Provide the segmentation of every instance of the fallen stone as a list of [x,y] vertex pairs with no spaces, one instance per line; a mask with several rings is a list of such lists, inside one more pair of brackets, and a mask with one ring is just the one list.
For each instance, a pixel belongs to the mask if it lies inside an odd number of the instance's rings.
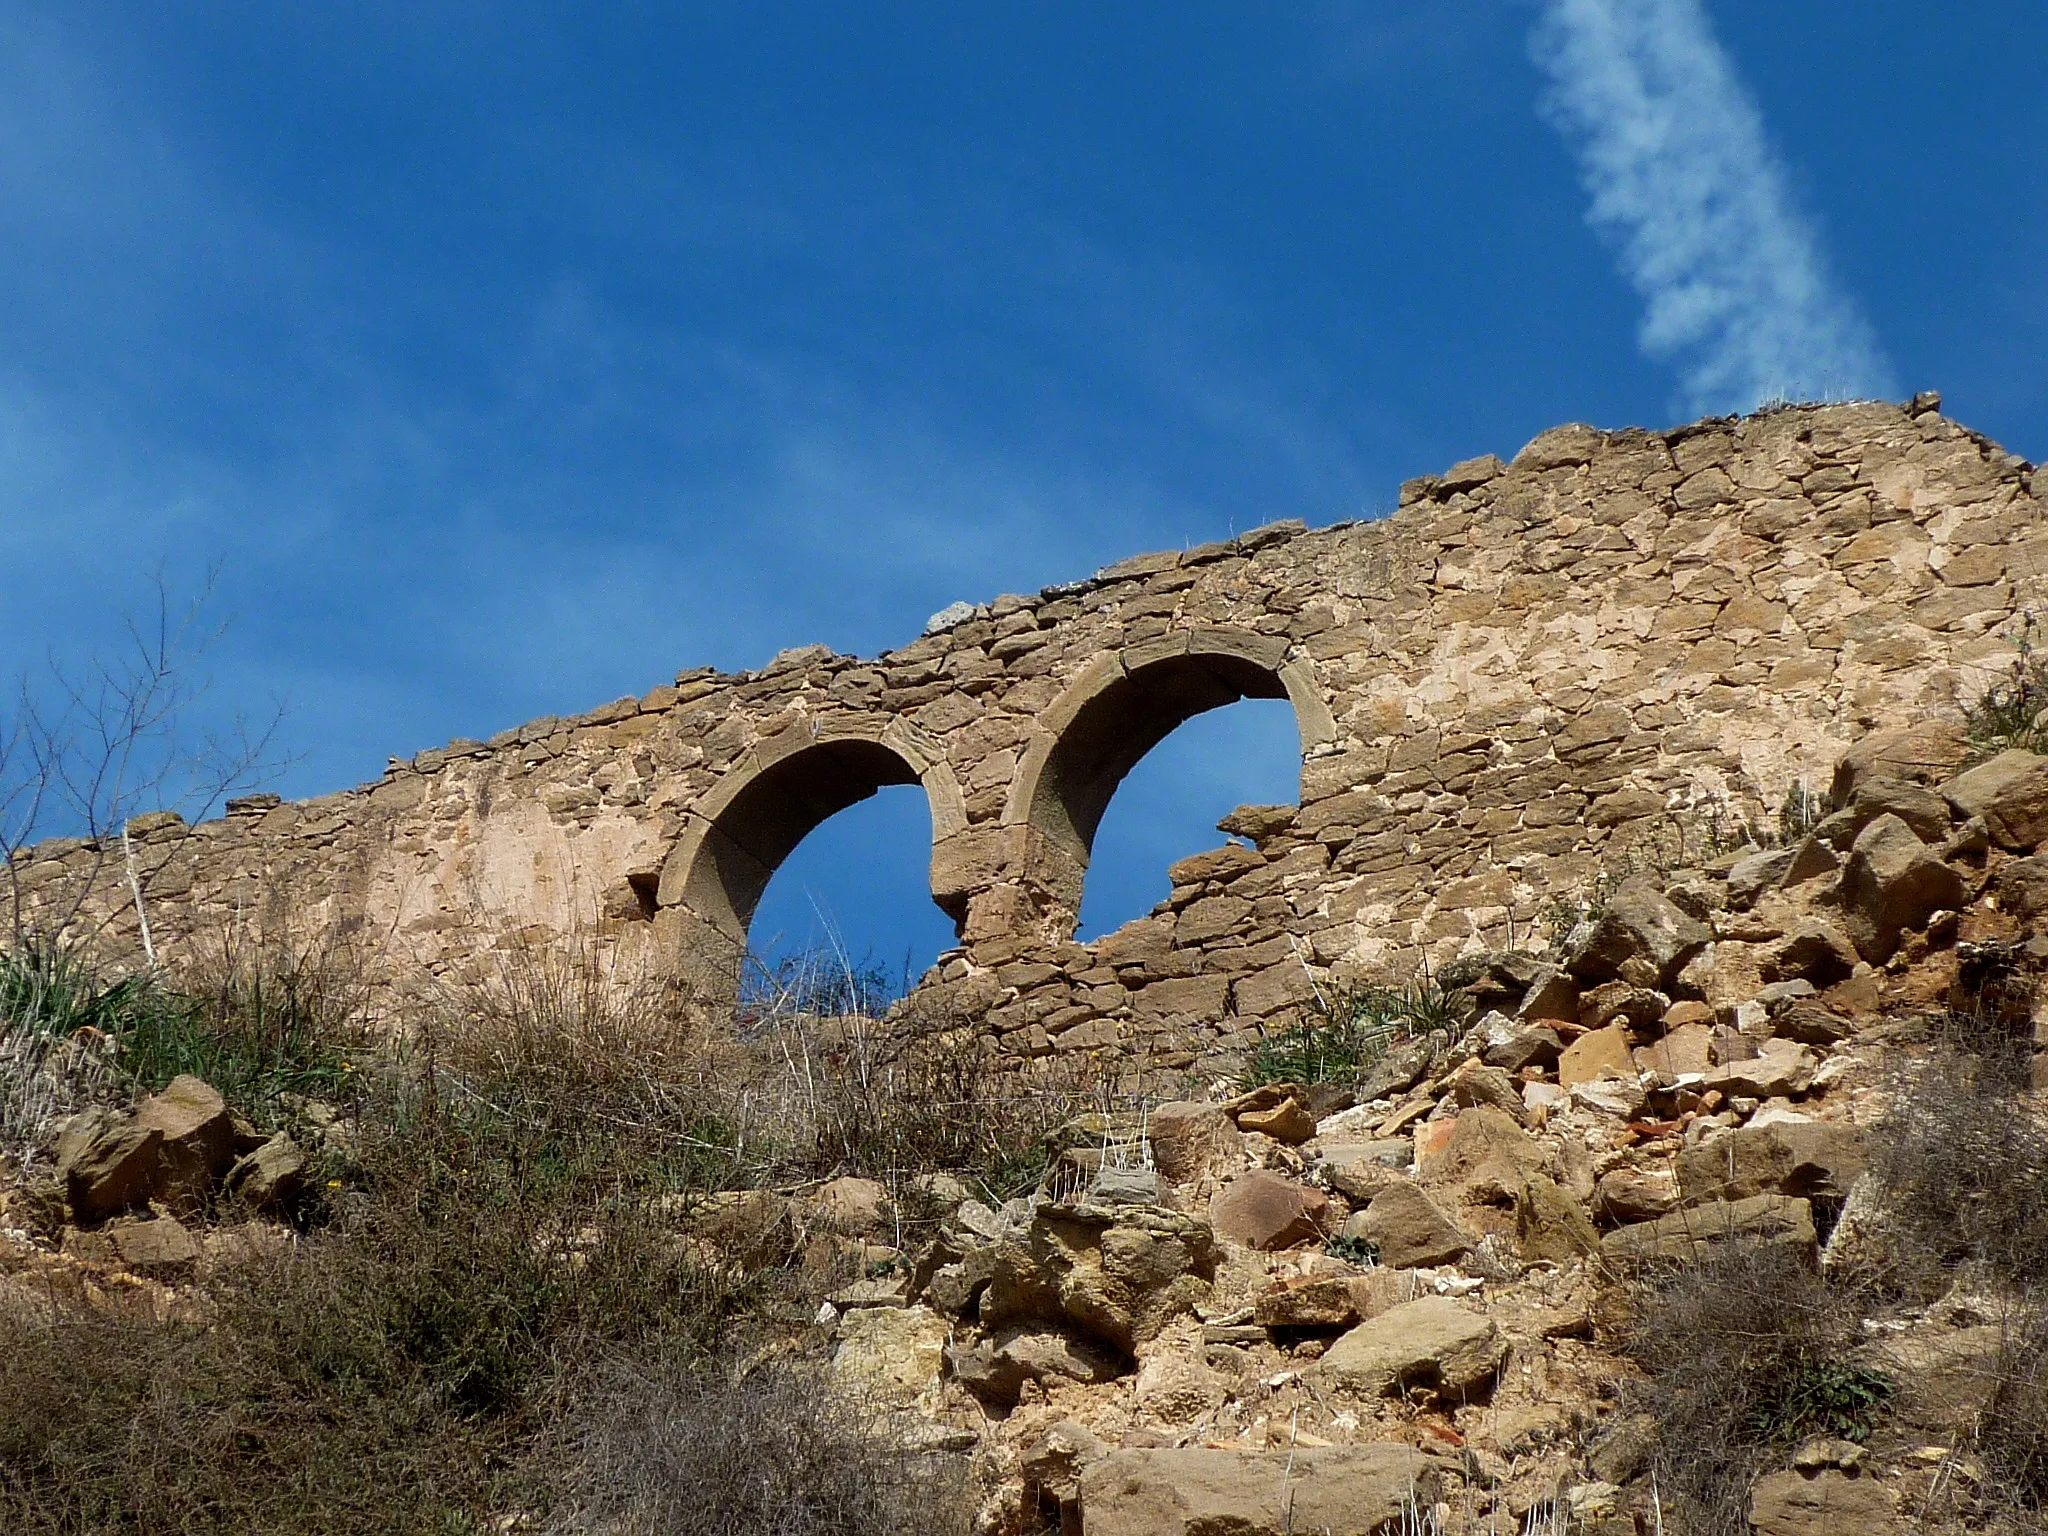
[[1655,1032],[1672,1001],[1662,993],[1622,981],[1602,983],[1582,995],[1579,1022],[1586,1030],[1597,1030],[1616,1024],[1626,1025],[1640,1032]]
[[1393,1046],[1360,1079],[1356,1092],[1360,1102],[1393,1097],[1407,1091],[1429,1071],[1435,1060],[1435,1050],[1427,1040],[1416,1040]]
[[1949,836],[1952,819],[1950,803],[1942,794],[1926,786],[1899,779],[1877,779],[1856,788],[1846,809],[1858,820],[1856,829],[1883,814],[1897,815],[1925,842],[1936,843]]
[[1080,1527],[1090,1536],[1283,1536],[1303,1532],[1328,1532],[1332,1536],[1366,1536],[1394,1529],[1407,1510],[1432,1507],[1442,1488],[1434,1462],[1414,1447],[1389,1442],[1360,1445],[1298,1448],[1285,1453],[1203,1448],[1148,1448],[1111,1450],[1086,1465],[1080,1476]]
[[1426,1152],[1418,1139],[1417,1177],[1423,1187],[1434,1194],[1449,1195],[1456,1204],[1482,1203],[1503,1206],[1512,1205],[1528,1173],[1542,1171],[1547,1158],[1543,1147],[1511,1117],[1495,1109],[1480,1107],[1463,1111],[1452,1120],[1433,1122],[1429,1128],[1447,1127],[1440,1142]]
[[1172,1101],[1153,1109],[1146,1124],[1155,1164],[1161,1175],[1175,1183],[1194,1182],[1207,1174],[1214,1166],[1232,1157],[1243,1148],[1240,1134],[1221,1105],[1197,1101]]
[[1818,837],[1809,835],[1793,850],[1792,857],[1781,882],[1784,887],[1790,888],[1835,875],[1840,870],[1842,862],[1840,854],[1830,845]]
[[872,1307],[850,1313],[840,1325],[840,1339],[831,1362],[834,1373],[853,1390],[905,1406],[926,1396],[940,1380],[948,1331],[947,1321],[925,1307]]
[[1820,989],[1850,977],[1859,961],[1858,952],[1847,936],[1834,926],[1814,918],[1804,918],[1766,951],[1761,971],[1767,981],[1803,980]]
[[175,1282],[189,1278],[197,1267],[201,1248],[188,1229],[171,1217],[146,1220],[118,1220],[108,1225],[106,1235],[111,1241],[118,1264],[141,1277],[166,1282]]
[[58,1139],[58,1174],[64,1183],[67,1202],[78,1221],[89,1223],[148,1204],[160,1192],[167,1171],[161,1131],[100,1111],[88,1111],[76,1117]]
[[2008,850],[2031,853],[2048,835],[2048,759],[2022,750],[2008,750],[1942,784],[1942,793],[1964,818],[1982,818],[1992,839]]
[[1667,1263],[1696,1264],[1731,1243],[1763,1243],[1788,1246],[1810,1255],[1817,1240],[1809,1203],[1804,1199],[1768,1194],[1731,1202],[1715,1202],[1678,1210],[1654,1220],[1621,1227],[1603,1236],[1600,1249],[1603,1260],[1623,1267]]
[[1860,787],[1877,779],[1894,779],[1922,785],[1938,785],[1954,776],[1973,750],[1961,721],[1932,721],[1874,731],[1853,744],[1838,761],[1830,788],[1829,802],[1837,806],[1847,805]]
[[1312,1138],[1316,1133],[1316,1119],[1300,1098],[1291,1097],[1271,1109],[1245,1111],[1237,1117],[1237,1126],[1241,1132],[1262,1134],[1283,1144],[1296,1145]]
[[1217,1235],[1261,1251],[1277,1251],[1320,1239],[1334,1224],[1328,1195],[1273,1173],[1255,1170],[1231,1181],[1212,1198],[1209,1209],[1210,1223]]
[[1601,1175],[1595,1189],[1593,1213],[1598,1220],[1610,1224],[1638,1223],[1653,1220],[1672,1211],[1679,1201],[1675,1173],[1669,1167],[1621,1167]]
[[1765,891],[1782,883],[1792,864],[1794,851],[1790,849],[1774,849],[1753,854],[1741,860],[1730,869],[1727,878],[1727,897],[1730,906],[1741,909],[1751,906]]
[[1536,975],[1517,1009],[1516,1017],[1523,1021],[1559,1020],[1577,1020],[1580,988],[1577,981],[1567,970],[1557,966],[1546,966]]
[[942,1352],[946,1372],[986,1404],[1004,1409],[1016,1406],[1027,1382],[1072,1382],[1092,1385],[1114,1380],[1125,1371],[1124,1363],[1117,1355],[1088,1340],[1052,1330],[1010,1330],[997,1339],[947,1345]]
[[1716,1028],[1712,1023],[1688,1023],[1670,1031],[1662,1039],[1632,1052],[1632,1059],[1638,1071],[1650,1073],[1669,1082],[1688,1075],[1706,1073],[1713,1064],[1711,1050]]
[[1445,1085],[1456,1104],[1463,1108],[1490,1106],[1508,1113],[1519,1122],[1525,1122],[1526,1110],[1520,1095],[1519,1086],[1506,1070],[1474,1061],[1466,1061],[1447,1081]]
[[225,1181],[226,1190],[252,1211],[262,1214],[284,1210],[296,1199],[302,1187],[306,1163],[305,1157],[289,1135],[281,1133],[270,1138],[242,1158],[231,1168]]
[[1636,1073],[1629,1030],[1625,1025],[1615,1024],[1583,1034],[1564,1049],[1557,1061],[1558,1084],[1568,1091],[1576,1085],[1602,1078],[1633,1079]]
[[[1361,1275],[1316,1276],[1282,1281],[1264,1290],[1254,1297],[1254,1323],[1266,1329],[1320,1329],[1349,1327],[1414,1298],[1413,1277],[1395,1268],[1377,1267]],[[1353,1214],[1352,1221],[1357,1221],[1362,1212]]]
[[181,1211],[195,1212],[203,1208],[217,1181],[232,1167],[237,1153],[234,1123],[221,1095],[201,1079],[182,1074],[138,1106],[133,1123],[140,1129],[157,1131],[162,1139],[163,1171],[155,1197]]
[[1470,1243],[1458,1226],[1418,1186],[1404,1181],[1388,1185],[1345,1225],[1348,1233],[1355,1222],[1358,1233],[1377,1245],[1382,1263],[1397,1268],[1430,1267],[1454,1261],[1468,1250]]
[[1563,1048],[1563,1041],[1550,1025],[1532,1021],[1511,1021],[1493,1014],[1481,1027],[1481,1059],[1487,1065],[1517,1074],[1526,1067],[1550,1067],[1556,1062]]
[[1545,1175],[1533,1172],[1524,1182],[1516,1203],[1516,1236],[1518,1256],[1528,1262],[1549,1261],[1565,1265],[1598,1250],[1599,1236],[1584,1206]]
[[1361,1397],[1393,1396],[1414,1390],[1448,1403],[1483,1395],[1506,1357],[1507,1345],[1494,1322],[1451,1298],[1427,1296],[1392,1308],[1344,1334],[1309,1370],[1326,1387]]
[[1961,875],[1934,855],[1899,817],[1887,815],[1875,819],[1858,835],[1842,873],[1839,898],[1847,920],[1848,933],[1862,957],[1878,964],[1890,958],[1904,930],[1921,927],[1936,909],[1957,909],[1964,903],[1965,885]]
[[876,1180],[847,1176],[828,1181],[817,1189],[810,1200],[818,1221],[828,1229],[846,1236],[865,1237],[881,1234],[893,1225],[893,1208],[885,1187]]
[[1810,1120],[1738,1127],[1680,1152],[1675,1168],[1684,1203],[1739,1200],[1762,1194],[1780,1194],[1812,1199],[1843,1200],[1869,1162],[1860,1133],[1851,1125]]
[[981,1296],[979,1315],[984,1326],[993,1329],[1012,1324],[1074,1328],[1126,1354],[1208,1298],[1217,1260],[1215,1240],[1208,1222],[1155,1207],[1038,1206],[1023,1237],[1007,1239],[990,1249],[990,1279]]
[[1319,1147],[1318,1174],[1324,1183],[1354,1201],[1368,1201],[1390,1184],[1400,1180],[1402,1174],[1413,1162],[1413,1143],[1406,1138],[1377,1138],[1361,1142],[1338,1143]]
[[1138,1409],[1146,1418],[1171,1425],[1185,1425],[1211,1412],[1226,1400],[1230,1392],[1224,1378],[1200,1360],[1170,1352],[1157,1354],[1143,1364],[1132,1387],[1132,1397]]
[[1883,1536],[1903,1531],[1892,1496],[1879,1481],[1829,1468],[1815,1473],[1793,1470],[1770,1474],[1758,1480],[1751,1495],[1750,1524],[1760,1536]]
[[1812,1086],[1816,1063],[1810,1050],[1796,1041],[1775,1038],[1764,1041],[1754,1057],[1727,1061],[1709,1070],[1703,1081],[1703,1087],[1720,1091],[1725,1095],[1765,1099],[1793,1096],[1806,1093]]
[[1628,1120],[1638,1117],[1647,1105],[1647,1095],[1639,1082],[1631,1078],[1599,1078],[1588,1082],[1574,1084],[1569,1091],[1570,1102],[1578,1107]]
[[1647,881],[1637,880],[1626,882],[1598,913],[1581,924],[1568,939],[1567,969],[1583,984],[1618,979],[1631,980],[1629,961],[1640,962],[1648,980],[1637,984],[1661,986],[1675,976],[1712,938],[1711,930],[1675,905]]

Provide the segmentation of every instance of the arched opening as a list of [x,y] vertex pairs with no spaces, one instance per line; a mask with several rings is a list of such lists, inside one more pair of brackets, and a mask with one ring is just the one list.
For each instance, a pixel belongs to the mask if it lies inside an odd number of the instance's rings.
[[1294,712],[1285,700],[1250,698],[1199,715],[1176,728],[1134,767],[1120,784],[1099,824],[1091,846],[1076,938],[1089,942],[1147,913],[1170,892],[1169,867],[1181,859],[1217,846],[1222,839],[1216,823],[1242,804],[1293,804],[1300,790],[1301,750]]
[[[1301,755],[1334,739],[1335,725],[1304,661],[1289,658],[1284,640],[1242,632],[1207,630],[1182,633],[1097,659],[1045,714],[1042,733],[1021,765],[1005,821],[1027,823],[1031,833],[1027,877],[1056,911],[1067,914],[1069,931],[1079,920],[1087,873],[1103,816],[1127,775],[1165,739],[1190,720],[1241,700],[1286,700],[1292,707]],[[1294,784],[1284,799],[1299,799],[1298,756]]]
[[887,784],[870,797],[826,819],[804,838],[772,876],[748,926],[748,959],[741,986],[743,1003],[802,1004],[808,1011],[877,1013],[904,993],[937,954],[955,942],[957,924],[932,901],[927,877],[931,834],[929,804],[920,787]]
[[[666,940],[681,968],[710,990],[732,996],[739,986],[751,930],[772,880],[791,854],[824,823],[891,786],[923,786],[924,814],[905,817],[898,801],[894,821],[915,827],[917,859],[928,861],[935,841],[965,823],[957,785],[949,769],[901,724],[859,720],[800,726],[754,749],[696,806],[683,836],[664,864],[656,898],[658,922],[666,924]],[[961,913],[947,909],[947,915],[956,925]]]

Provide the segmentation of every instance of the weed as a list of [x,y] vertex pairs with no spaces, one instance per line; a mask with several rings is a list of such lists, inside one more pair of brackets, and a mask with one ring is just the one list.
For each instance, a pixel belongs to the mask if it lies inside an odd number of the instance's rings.
[[1380,1262],[1380,1249],[1377,1243],[1361,1236],[1338,1235],[1330,1238],[1324,1243],[1324,1252],[1329,1256],[1362,1268],[1376,1267]]
[[1802,779],[1791,785],[1780,805],[1777,818],[1777,836],[1780,847],[1792,847],[1804,841],[1827,815],[1826,797]]
[[2048,743],[2048,659],[2037,647],[2038,617],[2031,609],[2023,617],[2017,634],[2013,636],[2014,656],[2005,673],[1964,709],[1965,728],[1974,759],[1980,761],[2010,749],[2041,751]]
[[1759,1440],[1785,1444],[1818,1432],[1860,1443],[1871,1435],[1880,1412],[1897,1391],[1897,1381],[1883,1372],[1836,1358],[1789,1360],[1781,1368],[1761,1375],[1750,1429]]
[[1332,993],[1318,992],[1308,1017],[1259,1041],[1250,1050],[1237,1080],[1241,1090],[1284,1081],[1305,1084],[1357,1081],[1399,1043],[1440,1032],[1453,1033],[1466,1022],[1467,1002],[1426,975],[1397,985],[1367,984]]

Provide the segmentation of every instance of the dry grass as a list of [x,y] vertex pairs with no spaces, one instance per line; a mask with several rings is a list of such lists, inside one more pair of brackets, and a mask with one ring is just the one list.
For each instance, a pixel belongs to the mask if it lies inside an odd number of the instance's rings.
[[776,1362],[739,1376],[700,1365],[643,1360],[607,1368],[561,1438],[564,1497],[551,1529],[558,1536],[943,1536],[963,1536],[970,1523],[965,1469],[957,1460],[908,1452],[880,1411],[838,1393],[813,1370]]

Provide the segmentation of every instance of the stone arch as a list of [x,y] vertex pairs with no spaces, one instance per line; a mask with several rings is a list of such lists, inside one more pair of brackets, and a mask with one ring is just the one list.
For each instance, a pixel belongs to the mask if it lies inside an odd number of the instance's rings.
[[1290,657],[1286,640],[1239,630],[1186,630],[1095,658],[1046,711],[1018,770],[1004,814],[1004,824],[1022,831],[1026,881],[1062,919],[1076,917],[1096,830],[1116,790],[1130,770],[1169,734],[1196,715],[1248,698],[1286,698],[1292,703],[1304,757],[1334,740],[1337,726],[1304,658]]
[[[665,946],[690,971],[724,980],[736,974],[756,907],[777,868],[807,835],[830,817],[894,784],[921,784],[929,802],[935,845],[966,827],[963,797],[951,768],[922,734],[903,720],[829,717],[799,724],[751,748],[688,813],[686,828],[663,864],[656,896],[657,922],[666,925]],[[958,924],[965,913],[935,894],[934,899]]]

